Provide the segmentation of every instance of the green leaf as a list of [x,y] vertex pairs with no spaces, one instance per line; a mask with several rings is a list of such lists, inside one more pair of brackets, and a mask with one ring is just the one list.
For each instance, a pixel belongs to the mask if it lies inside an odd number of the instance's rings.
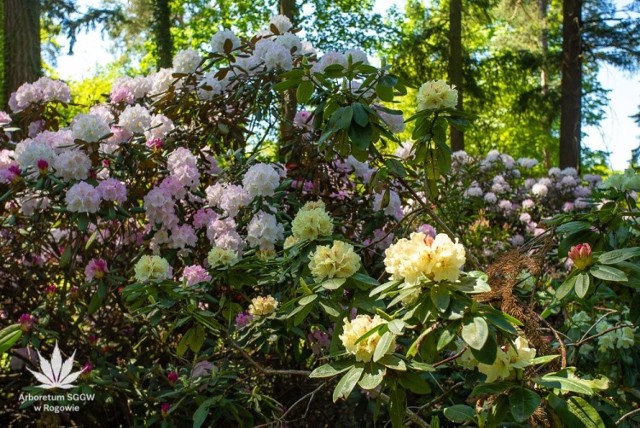
[[310,100],[314,90],[314,84],[309,80],[302,80],[296,91],[296,98],[298,103],[302,104],[306,103]]
[[293,78],[279,82],[273,86],[274,90],[279,91],[284,91],[288,89],[290,89],[296,86],[301,82],[301,77],[296,77],[298,78]]
[[446,347],[456,336],[456,331],[458,327],[459,323],[455,322],[448,326],[441,334],[438,340],[436,348],[437,348],[437,351],[440,351]]
[[369,365],[365,370],[358,384],[364,389],[371,390],[377,387],[383,380],[386,373],[386,369],[378,365]]
[[321,300],[319,303],[323,310],[330,316],[334,318],[339,317],[340,315],[340,310],[336,303],[332,301],[328,300]]
[[564,424],[564,426],[570,427],[593,428],[604,428],[605,424],[598,413],[587,401],[580,397],[573,396],[565,400],[553,394],[549,394],[547,400],[550,406]]
[[362,127],[366,127],[369,122],[369,116],[362,104],[358,103],[352,103],[353,115],[353,119],[356,123]]
[[347,398],[350,394],[362,375],[364,370],[364,367],[353,366],[341,379],[336,386],[333,393],[333,402],[335,403],[340,397]]
[[359,272],[354,273],[349,279],[357,283],[370,287],[376,287],[380,285],[378,281],[370,276],[366,274]]
[[477,350],[472,348],[469,348],[473,355],[479,362],[490,365],[494,363],[497,356],[497,344],[494,336],[490,334],[484,346],[481,350]]
[[373,356],[373,361],[377,362],[384,356],[391,351],[394,351],[390,348],[395,345],[395,335],[389,331],[383,334],[376,346]]
[[378,362],[388,368],[398,371],[406,371],[407,369],[405,362],[400,358],[394,355],[388,354],[383,356]]
[[431,287],[430,294],[431,299],[435,307],[441,312],[445,312],[449,306],[450,300],[450,292],[445,286],[435,286]]
[[589,395],[593,395],[593,389],[583,381],[579,379],[570,379],[565,377],[553,375],[546,375],[536,381],[537,384],[548,388],[560,389],[564,392],[572,392]]
[[61,256],[60,259],[59,263],[60,267],[64,267],[69,264],[72,254],[72,247],[71,245],[67,245],[64,250],[64,251]]
[[559,300],[563,299],[566,296],[574,289],[576,281],[577,281],[577,276],[571,276],[564,281],[556,291],[555,293],[555,297]]
[[353,122],[349,128],[348,133],[349,137],[352,142],[355,149],[361,151],[366,151],[371,143],[372,141],[373,131],[372,127],[370,123],[363,127],[355,122]]
[[219,402],[223,397],[217,396],[218,397],[213,397],[206,400],[197,408],[193,415],[193,428],[200,428],[204,423],[209,413],[209,409]]
[[555,354],[553,355],[547,355],[534,358],[531,361],[531,365],[536,365],[545,364],[556,359],[560,357],[560,355],[559,354]]
[[602,264],[615,264],[640,255],[640,247],[633,247],[627,248],[619,249],[603,253],[598,257],[598,262]]
[[590,278],[588,274],[584,273],[581,273],[576,276],[575,286],[575,290],[577,297],[584,298],[587,293],[589,289],[590,282]]
[[179,357],[182,357],[185,353],[188,347],[189,338],[189,334],[190,330],[189,331],[183,335],[183,336],[179,342],[176,349],[176,352]]
[[205,338],[205,333],[204,329],[202,325],[199,324],[191,329],[193,331],[189,339],[188,346],[194,353],[198,353],[202,346],[204,342]]
[[339,288],[346,282],[346,278],[335,278],[324,281],[321,285],[322,287],[328,290],[335,290]]
[[398,379],[400,385],[414,393],[422,395],[431,393],[431,388],[428,382],[427,382],[420,376],[416,374],[412,373],[400,373]]
[[393,88],[385,85],[380,82],[376,85],[375,90],[376,94],[382,101],[386,101],[389,102],[393,101],[394,96],[393,95]]
[[82,232],[86,232],[88,226],[89,220],[88,214],[86,213],[80,213],[78,216],[78,229]]
[[311,378],[321,378],[332,377],[344,372],[348,370],[354,366],[353,361],[345,360],[347,361],[342,361],[329,363],[316,368],[312,372],[309,376]]
[[500,394],[505,391],[514,386],[513,382],[504,381],[502,382],[495,382],[482,384],[475,387],[472,392],[470,396],[475,397],[485,395],[496,395]]
[[509,392],[509,402],[512,415],[517,422],[525,422],[534,412],[541,403],[541,399],[538,394],[531,390],[526,388],[515,388]]
[[87,311],[90,315],[94,313],[99,309],[104,297],[102,295],[100,292],[96,291],[93,295],[87,307]]
[[628,278],[624,272],[619,269],[610,266],[596,265],[590,269],[590,273],[595,277],[606,281],[623,282],[627,282]]
[[304,297],[299,300],[298,303],[301,306],[305,306],[315,301],[318,297],[318,295],[317,294],[313,294]]
[[399,319],[394,319],[387,324],[388,330],[392,333],[396,335],[401,335],[405,326],[405,322]]
[[451,421],[457,423],[462,423],[473,420],[475,416],[476,412],[472,407],[466,405],[459,404],[444,408],[444,416]]
[[395,387],[391,392],[390,397],[390,401],[389,412],[391,417],[392,423],[392,428],[399,428],[403,427],[403,423],[406,411],[406,397],[404,391],[400,388]]
[[404,167],[400,161],[396,159],[387,159],[386,161],[385,159],[385,164],[391,173],[396,176],[402,178],[406,177],[407,174],[404,168]]
[[590,229],[592,225],[590,222],[580,221],[571,221],[560,226],[556,228],[556,232],[561,233],[574,233],[579,231],[586,230]]
[[475,316],[471,321],[464,324],[462,330],[462,339],[472,348],[478,350],[482,349],[489,335],[489,330],[486,322],[483,318]]
[[497,314],[493,313],[486,313],[485,316],[489,322],[501,330],[505,332],[513,335],[517,335],[517,331],[514,326],[510,323],[508,319]]
[[0,330],[0,355],[6,352],[19,340],[22,335],[21,326],[20,324],[13,324]]
[[354,344],[357,344],[368,338],[374,334],[379,334],[380,330],[388,328],[386,324],[380,324],[376,326],[375,326],[369,330],[364,334],[357,339]]
[[383,284],[373,289],[369,294],[370,298],[376,295],[392,289],[397,286],[402,282],[400,281],[390,281],[388,282]]

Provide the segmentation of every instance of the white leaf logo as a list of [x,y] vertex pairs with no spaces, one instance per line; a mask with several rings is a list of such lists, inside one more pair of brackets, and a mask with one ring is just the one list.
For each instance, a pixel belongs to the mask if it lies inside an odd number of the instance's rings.
[[41,372],[37,372],[27,368],[36,378],[42,384],[37,387],[45,389],[54,389],[52,388],[69,389],[76,386],[72,384],[83,372],[83,370],[71,373],[75,354],[75,350],[70,358],[63,363],[61,354],[56,340],[55,347],[50,362],[43,358],[38,350]]

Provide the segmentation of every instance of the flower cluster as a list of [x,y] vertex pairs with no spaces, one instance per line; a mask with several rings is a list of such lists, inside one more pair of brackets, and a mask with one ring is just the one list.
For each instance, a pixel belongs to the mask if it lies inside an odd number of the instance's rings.
[[384,262],[386,270],[394,280],[404,280],[407,285],[415,285],[427,280],[436,281],[456,281],[461,273],[460,269],[464,264],[466,259],[464,247],[457,242],[453,242],[446,234],[437,234],[435,239],[423,233],[418,232],[410,234],[410,239],[402,238],[386,250]]
[[485,364],[477,361],[469,349],[466,350],[458,361],[458,364],[468,369],[477,368],[480,373],[486,375],[485,383],[489,383],[514,377],[516,369],[522,369],[531,365],[533,359],[536,355],[536,349],[531,348],[526,338],[518,336],[514,342],[515,346],[506,345],[498,349],[496,359],[493,364]]
[[[374,333],[365,339],[357,343],[358,339],[375,327],[386,322],[376,314],[373,318],[368,315],[358,315],[350,321],[346,318],[344,319],[343,332],[339,337],[343,345],[348,353],[355,355],[356,361],[367,362],[371,361],[376,347],[381,337],[378,332]],[[395,348],[395,337],[394,344],[390,348],[391,353]]]
[[309,268],[316,281],[321,281],[325,279],[342,278],[348,278],[358,271],[361,265],[361,261],[360,256],[355,253],[353,246],[341,241],[334,241],[332,246],[317,246],[315,252],[310,255],[310,259]]

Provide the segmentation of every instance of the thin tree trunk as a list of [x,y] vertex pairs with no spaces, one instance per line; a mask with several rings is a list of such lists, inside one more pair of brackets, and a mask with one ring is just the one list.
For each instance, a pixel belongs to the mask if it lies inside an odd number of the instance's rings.
[[[282,117],[280,123],[280,133],[278,155],[279,161],[283,162],[288,161],[296,162],[297,159],[292,158],[293,153],[289,146],[292,140],[294,131],[293,124],[297,109],[297,103],[295,90],[291,89],[284,92],[284,101],[282,107]],[[280,14],[288,17],[295,27],[297,23],[297,17],[298,11],[294,0],[279,0],[279,8]]]
[[8,102],[11,93],[17,90],[22,84],[35,81],[42,75],[40,41],[40,0],[3,0],[3,39],[4,43],[3,74],[3,103]]
[[[463,81],[462,58],[462,4],[461,0],[451,0],[450,4],[449,19],[449,28],[450,50],[449,69],[448,71],[450,83],[456,87],[458,91],[458,101],[457,108],[461,110],[463,105],[463,96],[462,87]],[[453,151],[464,150],[464,134],[451,126],[451,145]]]
[[581,18],[582,0],[564,0],[563,5],[563,33],[562,66],[561,99],[560,151],[560,168],[570,167],[579,168],[580,158],[581,118],[582,86],[582,75],[581,52],[582,45],[581,32]]
[[170,68],[172,65],[173,51],[173,42],[171,34],[171,14],[169,0],[153,0],[153,20],[154,18],[153,30],[157,54],[157,68]]
[[[538,0],[538,16],[540,27],[539,42],[542,59],[542,63],[540,73],[540,81],[541,91],[543,98],[547,97],[549,90],[548,73],[548,69],[547,65],[549,48],[547,20],[548,10],[548,0]],[[546,136],[549,137],[549,144],[546,144],[543,149],[544,163],[547,169],[551,168],[551,153],[552,147],[550,146],[553,115],[550,113],[544,116],[543,130]]]

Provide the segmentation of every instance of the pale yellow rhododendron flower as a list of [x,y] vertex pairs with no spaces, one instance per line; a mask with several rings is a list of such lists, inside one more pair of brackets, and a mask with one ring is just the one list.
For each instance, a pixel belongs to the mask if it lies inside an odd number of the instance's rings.
[[140,260],[136,264],[134,268],[135,276],[136,280],[140,282],[155,281],[161,281],[170,278],[172,270],[167,260],[158,256],[142,256]]
[[332,247],[326,246],[318,246],[315,252],[310,255],[310,259],[309,268],[316,281],[320,281],[326,278],[348,278],[358,271],[361,265],[361,259],[359,255],[355,253],[352,245],[341,241],[334,241]]
[[448,108],[455,108],[458,100],[458,91],[452,86],[450,86],[443,80],[425,82],[419,89],[417,97],[418,110]]
[[333,233],[333,225],[330,217],[323,207],[317,207],[319,208],[305,209],[300,210],[292,222],[292,232],[294,237],[300,240],[316,240],[318,237],[329,236]]
[[323,210],[327,209],[325,203],[321,200],[317,200],[319,201],[310,201],[306,203],[305,204],[300,210],[301,211],[306,211],[319,208]]
[[466,258],[464,247],[457,242],[453,242],[446,234],[438,234],[435,239],[422,233],[412,233],[409,239],[404,238],[389,247],[385,252],[384,264],[394,280],[403,280],[410,285],[414,285],[426,279],[437,281],[445,280],[452,282],[457,280],[460,274],[460,269],[464,265]]
[[231,266],[237,263],[239,260],[238,254],[234,250],[225,249],[217,247],[214,247],[209,251],[207,259],[210,267],[214,268],[220,266]]
[[498,348],[496,359],[492,365],[482,363],[478,363],[478,368],[479,372],[484,374],[487,376],[485,382],[488,383],[508,378],[511,374],[511,368],[510,361],[508,356],[505,352]]
[[530,347],[527,339],[523,337],[518,337],[515,341],[515,347],[509,347],[507,354],[510,360],[510,365],[515,368],[523,368],[531,365],[533,360],[536,355],[536,349]]
[[297,244],[300,240],[294,236],[290,236],[286,238],[284,242],[283,247],[285,250],[290,248]]
[[[372,319],[369,315],[359,315],[350,322],[346,317],[344,320],[343,333],[339,337],[347,351],[355,356],[356,361],[365,362],[371,361],[376,347],[381,337],[378,331],[367,338],[356,344],[355,342],[362,336],[373,328],[386,322],[376,314]],[[389,352],[395,351],[395,337],[394,340]]]
[[253,316],[267,316],[275,312],[278,306],[279,302],[274,298],[270,295],[265,296],[267,297],[260,296],[253,299],[249,307],[249,314]]

